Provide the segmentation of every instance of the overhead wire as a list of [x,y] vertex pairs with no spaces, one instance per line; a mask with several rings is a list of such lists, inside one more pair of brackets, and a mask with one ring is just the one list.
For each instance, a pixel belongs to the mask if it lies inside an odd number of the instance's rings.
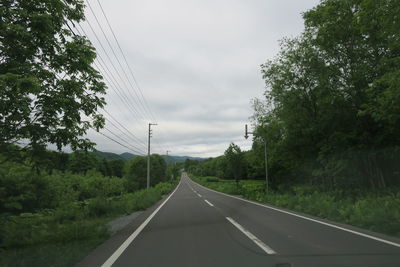
[[[100,39],[93,28],[88,19],[86,19],[86,21],[88,25],[103,51],[105,55],[110,63],[116,74],[124,85],[125,86],[126,86],[125,82],[119,74],[119,73],[111,59],[103,45]],[[99,63],[102,62],[102,63],[108,71],[110,76],[114,79],[114,82],[118,85],[114,88],[119,88],[117,89],[122,95],[123,93],[122,88],[124,88],[119,85],[118,81],[114,76],[108,67],[103,60],[101,55],[98,52]],[[132,104],[128,105],[134,110],[134,113],[136,113],[138,117],[144,118],[142,115]],[[78,24],[79,26],[86,36],[88,36],[83,28],[79,22]],[[125,102],[129,103],[128,98],[126,95]]]
[[[128,147],[126,145],[122,144],[116,140],[112,138],[101,132],[97,132],[100,134],[112,141],[122,146],[135,153],[138,153],[134,151]],[[141,153],[142,154],[138,154],[141,156],[145,156],[145,155]]]
[[152,119],[156,121],[156,119],[146,100],[138,83],[137,80],[134,75],[132,69],[129,64],[124,53],[118,40],[105,12],[99,0],[97,0],[98,3],[100,7],[102,13],[110,30],[122,56],[132,78],[141,96],[141,100],[139,97],[140,101],[143,99],[144,104],[147,109],[147,110],[152,118]]
[[[109,69],[102,58],[101,54],[97,54],[99,60],[94,62],[94,66],[103,74],[103,77],[108,84],[109,87],[115,91],[118,97],[122,103],[126,106],[128,110],[130,110],[133,115],[133,118],[137,121],[138,121],[133,110],[128,108],[130,108],[129,102],[128,104],[127,99],[122,96],[122,94],[119,89],[119,85],[116,85],[117,82],[111,71]],[[124,127],[133,137],[136,141],[138,141],[143,144],[143,142],[128,130]],[[85,31],[80,24],[78,24],[84,34],[87,36],[86,32]],[[108,112],[106,113],[110,116],[112,115]],[[114,121],[116,121],[117,120],[113,117]],[[122,124],[118,122],[119,125],[123,125]],[[79,29],[77,29],[78,31],[79,33]]]
[[[113,120],[124,128],[132,137],[127,137],[130,138],[135,143],[139,142],[139,143],[142,147],[142,148],[138,148],[137,146],[133,145],[114,133],[109,129],[105,127],[104,129],[111,133],[113,135],[117,138],[126,143],[128,145],[123,145],[124,147],[135,153],[140,153],[138,154],[144,155],[144,152],[141,150],[144,148],[145,150],[145,144],[138,138],[127,129],[107,111],[103,108],[102,108]],[[105,117],[111,124],[112,125],[127,136],[124,132],[110,120]],[[76,35],[74,31],[71,28],[67,22],[67,25],[71,32],[75,35]],[[106,137],[113,141],[117,141],[116,140],[108,136]],[[106,136],[105,134],[98,131],[95,131],[105,136]],[[120,143],[122,142],[116,142],[121,145],[123,144]],[[56,73],[56,75],[60,80],[60,78]]]
[[110,130],[106,127],[102,128],[111,134],[131,148],[132,151],[136,151],[136,153],[139,153],[144,154],[144,152],[132,145],[119,135],[118,135],[112,131]]
[[[123,96],[123,91],[122,93],[120,89],[118,89],[122,87],[119,85],[117,80],[112,73],[103,59],[101,55],[102,54],[97,53],[97,57],[96,58],[97,62],[93,62],[95,66],[98,71],[103,74],[103,78],[107,81],[109,87],[114,90],[120,100],[127,108],[132,114],[133,119],[138,120],[137,116],[135,115],[139,115],[139,114],[133,106],[129,102],[126,97]],[[81,24],[78,23],[78,25],[83,33],[83,34],[80,31],[75,25],[73,25],[80,35],[86,35],[89,39],[88,35],[81,25]],[[106,52],[99,39],[97,38],[96,38],[98,41],[104,52],[106,53]],[[94,34],[95,34],[94,30],[92,29]]]
[[[137,97],[138,101],[134,98],[128,89],[129,96],[138,104],[137,109],[128,101],[127,96],[125,99],[122,95],[128,96],[123,92],[122,88],[119,84],[117,80],[99,53],[97,60],[98,66],[95,61],[95,65],[98,70],[103,69],[101,72],[110,87],[114,87],[114,90],[121,101],[133,114],[141,116],[143,120],[147,113],[148,116],[157,123],[157,120],[153,112],[150,108],[134,75],[132,69],[129,64],[118,40],[103,8],[100,2],[97,1],[100,7],[102,13],[112,34],[115,41],[122,56],[138,92],[140,93],[140,98],[126,73],[126,72],[118,58],[99,21],[89,1],[87,1],[89,7],[113,54],[126,79]],[[129,132],[130,140],[134,139],[140,147],[145,146],[144,142],[138,138],[127,129],[107,111],[103,109],[112,120],[126,131],[126,134],[122,129],[117,126],[105,117],[108,122],[109,122],[117,129],[127,137]],[[100,39],[97,35],[96,32],[88,19],[86,17],[86,21],[88,25],[103,51],[123,85],[127,88],[127,84],[125,83],[103,45]],[[153,140],[159,150],[171,150],[166,148],[158,142],[157,137]],[[88,36],[85,32],[82,26],[78,23],[79,26],[85,35]],[[161,135],[158,135],[160,139],[162,139]],[[79,31],[73,23],[74,27]],[[161,128],[159,132],[163,132]],[[121,91],[118,91],[120,87]],[[138,121],[137,118],[133,117]]]
[[[142,116],[145,115],[145,110],[144,106],[136,92],[126,73],[124,67],[123,69],[122,65],[111,44],[110,41],[105,33],[103,28],[91,6],[89,1],[86,1],[91,12],[105,39],[112,53],[123,73],[125,77],[135,94],[137,98],[136,98],[132,95],[130,90],[127,88],[128,93],[132,100],[139,106],[141,105],[143,109],[144,114],[143,112]],[[118,75],[121,79],[123,81],[124,85],[126,85],[119,74]],[[89,24],[89,20],[87,19],[88,24]],[[140,108],[139,111],[140,109],[142,113],[142,111]]]
[[[131,67],[127,60],[125,55],[117,38],[109,20],[99,0],[97,0],[99,6],[103,15],[116,43],[127,67],[136,86],[141,95],[149,114],[151,115],[152,119],[156,122],[158,121],[152,110],[150,108],[146,100],[143,95],[142,91],[134,75]],[[88,0],[87,1],[90,9],[95,18],[99,25],[100,25],[93,9]],[[161,149],[168,150],[170,149],[166,149],[164,145],[160,145],[156,140],[155,142],[160,148]],[[160,132],[164,133],[161,128],[160,127]],[[162,135],[160,135],[160,139],[163,140]],[[120,67],[122,68],[121,64]],[[128,77],[127,80],[129,81]],[[103,33],[104,35],[104,30]]]

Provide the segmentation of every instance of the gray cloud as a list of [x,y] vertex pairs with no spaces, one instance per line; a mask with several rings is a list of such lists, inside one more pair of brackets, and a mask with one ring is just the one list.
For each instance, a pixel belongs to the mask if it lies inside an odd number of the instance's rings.
[[[259,0],[248,1],[242,0],[164,0],[128,1],[116,0],[101,2],[106,12],[149,105],[156,116],[159,125],[154,128],[154,152],[165,154],[166,148],[176,155],[215,156],[222,154],[230,142],[235,142],[245,149],[251,148],[251,141],[243,139],[243,129],[252,113],[249,101],[255,97],[262,97],[264,85],[260,72],[260,64],[273,57],[279,50],[278,40],[284,37],[297,35],[304,28],[300,13],[316,5],[318,0],[297,1]],[[138,137],[142,142],[146,144],[148,116],[144,118],[130,112],[118,98],[111,87],[107,96],[108,103],[107,110]],[[123,152],[127,150],[92,132],[87,135],[98,143],[98,149],[116,152]],[[129,99],[128,86],[124,86],[118,74],[123,78],[123,73],[118,70],[112,72],[125,94],[125,98]],[[105,21],[95,0],[91,2],[105,30]],[[106,60],[106,56],[93,36],[88,34],[99,53]],[[90,23],[100,32],[92,15],[87,11],[87,16]],[[88,26],[85,22],[82,26],[90,33]],[[118,132],[112,125],[108,124],[108,128]],[[107,32],[108,39],[112,40],[111,32]],[[107,47],[108,54],[112,57],[112,51]],[[142,110],[141,106],[136,103],[135,108]],[[107,44],[103,38],[103,45]]]

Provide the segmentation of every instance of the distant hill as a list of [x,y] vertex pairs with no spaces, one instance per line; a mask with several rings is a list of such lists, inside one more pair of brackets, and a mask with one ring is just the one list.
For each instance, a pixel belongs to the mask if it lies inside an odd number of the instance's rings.
[[167,163],[168,164],[174,163],[175,162],[179,163],[181,162],[185,162],[186,159],[202,161],[202,160],[206,160],[203,158],[197,157],[183,156],[163,155],[162,156]]
[[125,158],[121,157],[122,156],[115,153],[109,152],[105,152],[96,150],[96,151],[93,152],[97,157],[102,158],[109,160],[116,159],[124,159],[125,161]]
[[[105,152],[97,150],[93,152],[97,157],[102,158],[109,160],[116,159],[121,159],[127,161],[133,158],[139,156],[134,154],[126,152],[121,154],[118,154],[110,152]],[[196,157],[185,156],[161,155],[167,163],[168,164],[170,164],[176,162],[178,163],[183,162],[187,159],[196,160],[200,160],[198,161],[204,160],[204,158]]]
[[130,153],[126,152],[119,155],[119,156],[124,159],[127,160],[129,160],[137,156],[137,155]]

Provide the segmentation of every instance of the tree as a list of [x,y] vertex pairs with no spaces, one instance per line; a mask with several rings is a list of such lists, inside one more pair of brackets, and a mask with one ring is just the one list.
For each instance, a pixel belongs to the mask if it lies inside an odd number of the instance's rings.
[[146,188],[147,184],[147,158],[138,156],[128,161],[125,167],[125,173],[124,175],[127,180],[125,187],[126,187],[127,191],[132,192],[137,190]]
[[239,146],[238,146],[233,143],[230,144],[230,145],[224,153],[228,166],[232,171],[233,173],[234,179],[235,179],[237,183],[240,178],[242,178],[243,172],[244,163],[244,159],[243,154]]
[[167,180],[166,173],[167,175],[167,165],[164,159],[160,155],[156,154],[152,154],[150,160],[151,167],[150,176],[150,186],[154,186],[160,182],[163,182]]
[[166,178],[167,180],[171,178],[172,179],[177,179],[183,166],[183,163],[181,163],[175,162],[169,165],[168,164],[167,171],[167,176]]
[[103,176],[112,176],[109,161],[107,159],[103,158],[98,158],[97,160],[98,164],[97,169]]
[[95,50],[86,38],[74,34],[71,30],[69,25],[84,20],[84,6],[82,1],[78,0],[31,1],[13,0],[4,0],[0,6],[1,19],[0,32],[0,149],[11,143],[17,143],[22,140],[28,140],[27,149],[33,150],[32,157],[36,155],[35,151],[43,151],[47,144],[55,144],[60,151],[63,146],[70,145],[73,150],[93,148],[94,143],[82,137],[89,128],[101,129],[104,124],[104,118],[96,111],[106,103],[101,95],[105,93],[105,86],[99,73],[91,66],[96,56]]
[[86,174],[88,170],[95,169],[97,169],[99,165],[99,162],[95,155],[91,153],[81,151],[77,151],[71,154],[70,153],[68,169],[69,170],[74,173],[81,173]]
[[123,175],[123,171],[125,163],[125,161],[121,159],[114,159],[109,161],[109,168],[111,173],[110,174],[111,176],[122,177]]
[[304,13],[305,30],[298,38],[282,40],[281,50],[276,58],[262,65],[262,71],[267,87],[265,94],[267,107],[256,105],[254,119],[257,125],[256,131],[263,131],[267,137],[271,166],[281,168],[280,172],[295,179],[294,182],[309,182],[334,187],[342,185],[384,187],[390,182],[399,184],[394,174],[399,172],[398,149],[400,145],[399,87],[400,49],[400,20],[398,15],[400,8],[398,1],[384,0],[324,0],[314,8]]
[[[126,165],[125,174],[126,179],[127,177],[127,191],[134,191],[138,189],[143,189],[147,187],[147,158],[138,156],[129,161]],[[157,154],[151,155],[150,176],[150,186],[154,186],[159,183],[167,180],[166,175],[167,166],[165,160],[161,156]]]

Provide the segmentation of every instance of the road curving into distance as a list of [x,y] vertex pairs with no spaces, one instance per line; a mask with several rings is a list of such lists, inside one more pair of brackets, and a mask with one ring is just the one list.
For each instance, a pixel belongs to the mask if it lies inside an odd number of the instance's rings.
[[282,267],[313,266],[400,266],[400,240],[353,227],[323,220],[310,216],[253,202],[211,190],[194,182],[184,173],[178,186],[171,194],[157,205],[143,214],[141,219],[98,248],[82,262],[78,266],[188,266],[273,266]]

